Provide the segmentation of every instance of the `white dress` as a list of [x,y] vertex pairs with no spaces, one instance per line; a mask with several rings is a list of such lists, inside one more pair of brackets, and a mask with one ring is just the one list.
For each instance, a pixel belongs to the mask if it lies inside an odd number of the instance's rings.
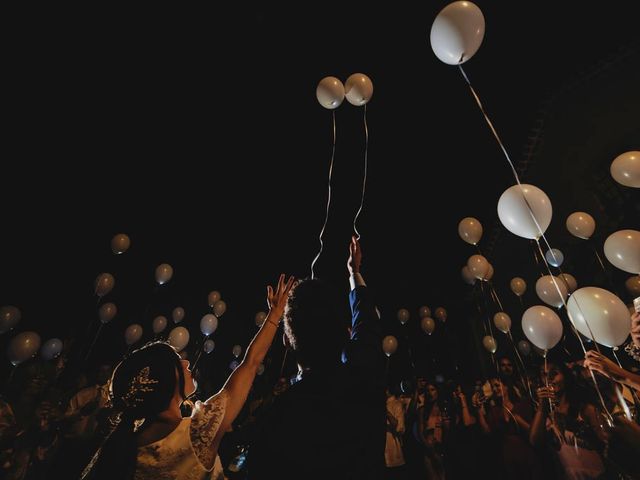
[[167,436],[160,440],[138,448],[136,471],[134,478],[138,480],[164,479],[187,480],[224,480],[224,475],[219,456],[213,454],[213,442],[224,416],[228,397],[227,391],[223,390],[209,399],[206,403],[196,402],[191,417],[182,419],[181,423]]

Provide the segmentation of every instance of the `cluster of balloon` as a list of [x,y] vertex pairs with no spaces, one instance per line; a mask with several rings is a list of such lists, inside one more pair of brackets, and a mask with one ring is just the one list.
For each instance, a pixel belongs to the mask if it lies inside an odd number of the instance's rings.
[[333,76],[328,76],[322,79],[318,84],[316,90],[316,97],[321,106],[328,109],[333,110],[340,106],[345,98],[353,105],[358,106],[362,106],[369,102],[373,93],[373,85],[371,80],[367,75],[360,73],[355,73],[348,77],[344,84],[337,78]]
[[604,253],[609,262],[619,269],[632,274],[640,274],[640,231],[636,230],[626,229],[612,233],[605,241],[604,246]]
[[629,334],[631,327],[631,321],[627,308],[620,298],[608,291],[597,287],[584,287],[575,291],[567,303],[567,309],[577,330],[586,337],[608,347],[617,347],[624,343]]
[[431,317],[431,311],[429,307],[427,306],[421,306],[419,309],[419,318]]
[[162,263],[156,267],[155,273],[155,277],[156,281],[159,285],[163,285],[169,282],[173,275],[173,268],[170,264]]
[[57,338],[51,338],[44,343],[40,351],[41,355],[44,360],[51,360],[58,357],[62,351],[63,347],[63,341]]
[[21,314],[20,310],[16,307],[11,305],[7,305],[0,308],[0,334],[7,332],[13,329],[19,322],[21,318]]
[[405,308],[400,308],[397,313],[397,317],[399,321],[402,325],[405,325],[408,321],[410,319],[410,315],[409,311]]
[[115,282],[115,278],[109,273],[102,273],[97,276],[95,283],[95,288],[94,290],[96,295],[101,298],[110,292],[114,288]]
[[494,315],[493,320],[495,325],[502,333],[508,334],[511,328],[511,324],[512,324],[510,316],[504,312],[498,312]]
[[124,335],[126,345],[129,346],[133,345],[141,339],[143,333],[143,329],[141,325],[137,324],[130,324],[126,329]]
[[551,222],[552,214],[552,206],[547,194],[537,187],[527,184],[512,186],[505,190],[499,199],[497,208],[499,219],[505,228],[516,235],[526,239],[533,239],[538,240],[545,232]]
[[459,223],[458,228],[458,232],[463,241],[472,245],[477,245],[481,238],[483,233],[483,228],[480,222],[476,219],[472,217],[464,217]]
[[556,313],[548,307],[540,305],[529,307],[522,316],[522,328],[527,339],[536,347],[544,351],[552,349],[562,338],[563,330],[562,322]]
[[153,333],[157,335],[163,332],[167,326],[168,322],[167,318],[164,316],[160,315],[155,317],[152,323],[152,325]]
[[510,282],[510,287],[512,291],[516,296],[521,297],[526,291],[527,285],[524,279],[520,277],[513,277]]
[[487,335],[485,336],[484,336],[482,341],[484,348],[492,354],[494,354],[497,350],[497,342],[493,336]]
[[616,157],[613,161],[610,167],[610,173],[614,180],[621,185],[634,188],[640,188],[640,151],[628,151]]
[[209,313],[204,315],[201,319],[200,324],[200,329],[203,335],[207,337],[214,333],[218,326],[218,318],[213,314]]
[[430,35],[431,46],[438,59],[449,65],[460,65],[469,60],[477,51],[482,43],[485,31],[485,21],[481,10],[473,3],[469,1],[456,1],[448,5],[439,12],[432,25]]
[[234,345],[232,349],[232,354],[237,358],[241,355],[242,351],[242,347],[239,345]]
[[398,343],[396,337],[392,336],[393,335],[388,335],[383,338],[382,346],[384,354],[389,357],[394,354],[397,349]]
[[594,232],[596,227],[596,224],[594,218],[586,212],[574,212],[567,217],[566,224],[567,230],[574,236],[586,240],[590,239]]
[[172,314],[172,319],[175,324],[179,323],[184,319],[185,315],[185,310],[181,307],[178,306],[173,309]]
[[255,318],[255,324],[257,327],[261,327],[266,319],[267,314],[263,311],[260,311],[256,313]]
[[100,306],[99,311],[99,317],[101,324],[105,324],[109,322],[114,318],[117,313],[117,308],[115,304],[111,302],[109,302]]
[[438,307],[435,311],[435,318],[441,322],[443,323],[446,322],[447,318],[447,310],[442,307]]
[[121,233],[114,236],[111,241],[111,249],[114,254],[119,255],[125,253],[129,248],[131,243],[129,238],[125,233]]
[[172,329],[169,335],[168,340],[169,344],[173,346],[178,352],[182,351],[187,345],[189,341],[190,337],[189,331],[185,327],[179,326]]
[[11,339],[7,351],[10,362],[15,366],[36,355],[40,347],[41,343],[40,337],[36,332],[30,331],[26,331],[20,333]]

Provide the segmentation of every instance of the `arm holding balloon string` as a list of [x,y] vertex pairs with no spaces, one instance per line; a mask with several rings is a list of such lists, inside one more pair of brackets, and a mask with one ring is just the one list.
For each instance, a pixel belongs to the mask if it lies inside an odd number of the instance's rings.
[[551,405],[557,401],[555,390],[552,386],[542,386],[536,390],[538,402],[537,403],[538,406],[529,431],[529,443],[535,447],[539,446],[543,443],[546,431],[546,421],[550,411],[551,411]]
[[585,354],[584,368],[589,368],[599,373],[612,380],[620,383],[639,392],[640,392],[640,375],[630,372],[619,366],[614,362],[597,351],[591,350]]

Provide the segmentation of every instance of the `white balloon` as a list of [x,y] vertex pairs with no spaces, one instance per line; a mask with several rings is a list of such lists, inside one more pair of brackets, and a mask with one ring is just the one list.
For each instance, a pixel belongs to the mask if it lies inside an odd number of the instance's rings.
[[382,346],[383,348],[384,353],[389,357],[397,350],[397,346],[398,346],[397,340],[394,336],[390,335],[384,337]]
[[461,275],[463,279],[464,282],[470,285],[474,285],[477,279],[476,278],[471,271],[467,265],[466,265],[462,267],[461,271]]
[[173,309],[172,314],[172,319],[176,324],[179,323],[184,319],[185,315],[185,310],[181,307],[177,307]]
[[496,352],[497,348],[497,343],[494,337],[488,335],[483,337],[483,344],[484,348],[492,354]]
[[355,73],[349,76],[345,84],[345,95],[350,104],[357,106],[362,106],[369,102],[373,93],[373,87],[371,79],[367,75],[360,73]]
[[237,360],[232,360],[229,365],[229,369],[231,370],[235,370],[239,365],[239,361]]
[[473,3],[469,1],[456,1],[448,5],[439,12],[432,25],[430,33],[430,42],[435,55],[443,62],[450,65],[459,65],[470,59],[477,51],[482,43],[485,31],[485,21],[481,10]]
[[397,317],[399,321],[402,325],[406,324],[407,322],[410,318],[410,314],[408,310],[404,308],[400,308],[397,313]]
[[189,331],[185,327],[179,326],[172,329],[169,335],[168,340],[169,344],[173,346],[178,352],[182,351],[187,345],[189,341],[190,337]]
[[610,171],[613,179],[621,185],[636,188],[640,188],[640,151],[629,151],[617,156],[611,164]]
[[560,267],[564,260],[564,256],[562,252],[557,249],[553,248],[545,253],[545,257],[550,266],[556,267]]
[[255,317],[255,322],[256,326],[261,327],[266,319],[267,315],[264,311],[261,311],[257,313]]
[[215,303],[219,300],[220,300],[221,296],[220,292],[213,290],[215,291],[211,291],[208,295],[208,306],[213,307]]
[[125,343],[130,346],[139,341],[142,336],[143,332],[143,328],[138,324],[131,324],[126,328],[124,336],[125,338]]
[[483,280],[489,271],[489,263],[485,257],[478,254],[470,256],[467,262],[467,266],[472,274],[478,279]]
[[435,322],[432,318],[428,317],[425,317],[421,319],[421,327],[423,331],[429,335],[431,335],[435,329],[436,325],[435,326]]
[[528,356],[531,352],[531,347],[530,343],[525,340],[520,340],[518,343],[518,349],[523,355]]
[[522,327],[525,335],[532,344],[542,350],[548,350],[554,347],[562,338],[563,328],[561,320],[555,312],[546,306],[538,305],[528,308],[524,313],[522,319]]
[[569,315],[576,328],[582,335],[608,347],[617,347],[624,343],[630,332],[631,326],[631,320],[625,305],[617,296],[606,290],[596,287],[584,287],[575,291],[570,298],[567,305]]
[[[552,205],[547,195],[542,190],[535,186],[527,184],[513,185],[504,192],[499,199],[497,208],[499,218],[504,227],[516,235],[528,239],[537,239],[541,237],[549,226],[552,216]],[[532,214],[540,227],[537,226]]]
[[458,228],[458,232],[461,238],[466,242],[473,245],[477,245],[481,238],[483,233],[483,228],[480,222],[476,219],[472,217],[464,217],[459,223]]
[[155,317],[152,323],[152,327],[154,334],[158,334],[165,330],[166,327],[168,323],[167,317],[161,315],[156,317]]
[[596,226],[594,218],[586,212],[574,212],[567,217],[566,224],[567,230],[573,235],[582,239],[589,239],[594,233]]
[[102,273],[96,278],[95,285],[95,294],[100,297],[102,297],[110,292],[113,288],[115,284],[115,278],[109,273]]
[[125,234],[121,233],[114,236],[111,241],[111,248],[114,254],[121,254],[125,252],[129,249],[130,245],[130,238]]
[[102,305],[99,310],[99,318],[102,324],[106,324],[114,318],[117,313],[117,306],[113,303],[109,302]]
[[427,306],[421,306],[419,310],[419,318],[430,317],[431,315],[431,311],[429,307]]
[[604,244],[604,252],[607,259],[616,267],[629,273],[640,274],[640,231],[628,229],[618,231],[610,235],[606,240]]
[[320,81],[316,89],[316,96],[318,101],[324,108],[331,109],[335,109],[341,105],[345,96],[345,88],[342,82],[338,78],[331,76],[327,76]]
[[525,280],[520,277],[514,277],[510,282],[510,287],[514,294],[515,294],[520,297],[525,293],[527,286]]
[[536,293],[541,300],[547,304],[558,308],[562,307],[568,296],[567,286],[563,280],[555,276],[546,275],[539,278],[536,283]]
[[226,304],[223,300],[219,300],[214,304],[213,308],[213,312],[219,319],[226,311]]
[[209,354],[210,353],[214,350],[215,346],[215,344],[213,340],[211,339],[207,339],[204,343],[203,350],[204,348],[205,353]]
[[501,331],[505,334],[509,332],[512,324],[510,316],[504,312],[497,312],[493,318],[495,326]]
[[166,263],[164,263],[157,266],[155,273],[156,282],[160,285],[166,284],[173,276],[173,270],[172,266]]
[[575,278],[570,274],[566,273],[562,273],[557,277],[560,278],[564,282],[567,288],[568,294],[570,294],[574,292],[577,288],[577,282]]
[[239,345],[234,345],[232,349],[232,353],[236,358],[240,356],[242,352],[242,347]]
[[51,338],[45,342],[41,349],[41,355],[44,360],[50,360],[55,358],[59,356],[62,351],[63,343],[60,339],[56,338]]
[[215,332],[218,326],[218,319],[215,315],[211,314],[205,314],[202,318],[200,324],[200,328],[202,333],[206,336],[208,336]]
[[40,337],[36,332],[30,331],[26,331],[20,333],[11,339],[7,351],[10,362],[15,366],[36,355],[40,347],[41,343]]
[[20,310],[16,307],[11,305],[7,305],[0,308],[0,334],[4,333],[14,328],[19,322],[21,318],[21,314]]

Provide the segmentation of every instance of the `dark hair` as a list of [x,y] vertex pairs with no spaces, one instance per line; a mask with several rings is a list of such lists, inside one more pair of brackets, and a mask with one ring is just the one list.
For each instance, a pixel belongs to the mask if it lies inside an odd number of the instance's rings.
[[340,349],[346,337],[346,328],[341,324],[334,292],[329,285],[318,279],[303,279],[290,292],[284,312],[284,327],[285,333],[300,363],[306,366],[310,366],[327,361],[332,358],[339,359]]
[[83,472],[83,478],[99,479],[132,478],[135,472],[137,449],[135,436],[137,420],[145,419],[140,430],[154,421],[157,415],[168,408],[175,392],[177,371],[178,383],[182,398],[186,400],[184,375],[180,356],[170,344],[163,342],[152,342],[133,352],[116,366],[111,379],[110,394],[112,405],[107,422],[113,422],[117,418],[115,429],[106,429],[104,442],[88,468]]

